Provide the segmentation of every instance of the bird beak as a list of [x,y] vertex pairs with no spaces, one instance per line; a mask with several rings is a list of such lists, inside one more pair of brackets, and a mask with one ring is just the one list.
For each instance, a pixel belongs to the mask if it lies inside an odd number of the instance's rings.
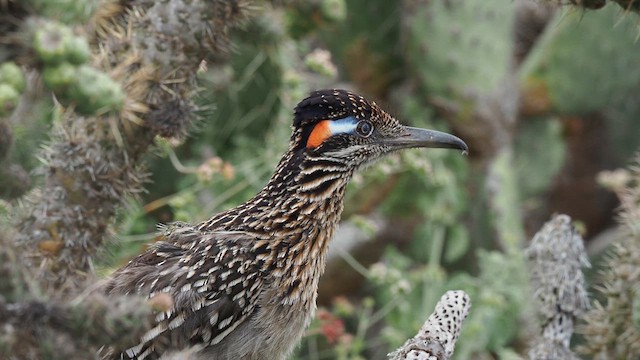
[[435,148],[449,148],[462,150],[464,155],[468,153],[468,147],[464,141],[453,135],[433,130],[411,127],[404,127],[404,132],[394,137],[384,140],[383,142],[390,145],[396,149],[424,147]]

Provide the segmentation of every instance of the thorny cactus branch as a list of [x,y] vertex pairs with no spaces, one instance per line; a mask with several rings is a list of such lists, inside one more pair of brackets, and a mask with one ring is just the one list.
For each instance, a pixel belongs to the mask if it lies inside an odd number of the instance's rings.
[[594,306],[583,316],[584,322],[577,330],[586,339],[577,350],[581,353],[592,356],[595,360],[614,359],[636,359],[640,357],[640,306],[640,237],[640,157],[637,157],[634,164],[627,170],[619,170],[600,175],[600,182],[615,191],[620,200],[621,206],[619,221],[627,235],[625,239],[614,245],[604,261],[600,274],[601,282],[595,289],[604,300],[595,302]]
[[151,328],[155,315],[153,311],[154,304],[140,298],[126,297],[108,297],[98,294],[94,294],[76,301],[64,302],[33,300],[19,303],[7,304],[0,299],[0,321],[3,325],[0,335],[0,359],[93,359],[106,342],[115,348],[126,348],[132,346],[136,339]]
[[31,275],[10,241],[12,234],[0,233],[0,325],[0,359],[60,359],[75,360],[96,358],[98,352],[105,355],[113,349],[129,348],[137,338],[151,329],[157,311],[162,311],[169,307],[172,300],[167,297],[158,297],[147,300],[139,297],[123,296],[114,296],[106,297],[98,292],[92,292],[88,295],[81,294],[69,299],[58,299],[48,298],[40,292],[39,285]]
[[581,236],[572,226],[570,217],[566,215],[555,215],[534,237],[526,252],[531,266],[531,284],[534,290],[534,297],[537,302],[539,319],[543,326],[541,336],[529,352],[529,358],[534,360],[543,359],[577,359],[569,347],[576,319],[585,312],[589,305],[582,268],[590,266]]
[[468,315],[471,307],[471,302],[469,297],[464,291],[458,290],[453,291],[447,291],[436,305],[434,312],[428,318],[417,335],[413,338],[408,340],[398,349],[389,355],[390,360],[447,360],[452,357],[456,343],[464,321]]
[[[195,118],[195,107],[191,100],[196,90],[195,78],[201,62],[227,46],[228,29],[245,19],[247,7],[243,1],[198,0],[194,1],[172,0],[155,1],[139,0],[126,2],[104,1],[96,11],[90,24],[85,31],[93,31],[93,66],[102,69],[109,77],[86,65],[50,64],[49,43],[42,49],[37,41],[42,19],[25,18],[23,27],[33,34],[32,51],[41,56],[49,76],[44,76],[45,84],[55,92],[59,83],[65,81],[67,75],[76,76],[60,95],[61,101],[74,96],[96,98],[84,84],[103,81],[106,94],[117,96],[109,105],[117,104],[118,111],[103,112],[75,107],[70,103],[42,157],[44,164],[40,171],[44,178],[44,185],[31,193],[17,222],[17,240],[33,267],[41,269],[40,278],[42,283],[59,289],[66,283],[74,287],[92,271],[92,257],[103,242],[117,210],[129,196],[142,192],[145,175],[141,168],[142,159],[154,141],[155,136],[178,137],[186,133]],[[61,40],[71,33],[56,23],[44,22],[52,29],[60,32]],[[120,86],[120,90],[110,84],[114,79]],[[119,90],[125,94],[120,104]],[[40,66],[29,62],[27,66]],[[78,106],[87,102],[78,101]]]

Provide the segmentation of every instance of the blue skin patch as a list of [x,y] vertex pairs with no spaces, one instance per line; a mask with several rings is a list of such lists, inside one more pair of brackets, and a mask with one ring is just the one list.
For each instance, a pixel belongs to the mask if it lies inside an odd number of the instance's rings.
[[342,119],[334,120],[329,122],[329,129],[332,135],[344,133],[353,133],[357,126],[358,121],[354,116],[350,116]]

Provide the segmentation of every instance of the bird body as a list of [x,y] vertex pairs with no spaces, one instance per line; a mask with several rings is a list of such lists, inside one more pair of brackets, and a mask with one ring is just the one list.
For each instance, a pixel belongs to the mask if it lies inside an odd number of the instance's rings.
[[433,131],[404,127],[375,104],[345,90],[322,90],[314,92],[296,107],[293,130],[289,147],[267,185],[252,199],[197,225],[174,223],[162,228],[164,238],[113,274],[105,290],[108,294],[141,294],[151,298],[161,293],[172,295],[173,307],[157,315],[155,326],[142,337],[140,344],[123,352],[121,356],[126,359],[153,359],[177,349],[197,347],[198,359],[282,359],[291,354],[315,313],[318,283],[324,268],[329,242],[340,219],[345,189],[354,171],[387,153],[400,148],[422,146],[459,148],[466,151],[466,144],[454,136]]

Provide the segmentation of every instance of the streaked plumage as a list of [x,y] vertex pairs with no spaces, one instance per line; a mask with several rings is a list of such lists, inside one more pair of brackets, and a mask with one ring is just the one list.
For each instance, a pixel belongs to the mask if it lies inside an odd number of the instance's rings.
[[157,315],[157,325],[143,336],[139,345],[122,353],[123,358],[156,359],[167,350],[198,346],[203,359],[282,359],[289,355],[299,341],[315,312],[318,281],[324,269],[328,244],[340,219],[346,185],[355,170],[396,149],[412,147],[446,147],[466,150],[466,146],[460,139],[444,133],[404,127],[374,103],[345,90],[323,90],[314,92],[296,107],[290,144],[271,179],[262,191],[245,203],[196,225],[177,223],[162,228],[164,239],[114,273],[105,290],[111,294],[141,294],[151,297],[160,292],[171,294],[174,301],[173,309]]

